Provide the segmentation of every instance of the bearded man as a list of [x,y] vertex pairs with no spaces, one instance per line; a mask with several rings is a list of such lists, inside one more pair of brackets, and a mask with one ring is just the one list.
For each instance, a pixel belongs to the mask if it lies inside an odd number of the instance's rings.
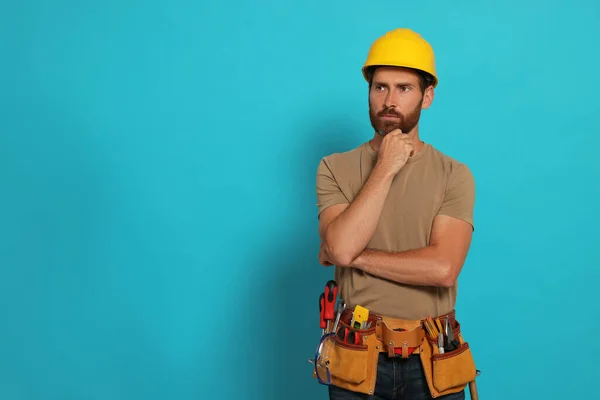
[[[318,260],[325,266],[335,266],[335,280],[339,287],[339,294],[346,304],[345,315],[358,306],[369,309],[370,315],[406,328],[393,331],[407,331],[420,326],[427,317],[444,318],[457,329],[454,311],[457,295],[457,280],[469,251],[474,229],[473,215],[475,196],[474,177],[467,166],[440,151],[420,137],[419,126],[421,111],[431,106],[438,81],[432,47],[416,32],[403,28],[388,32],[373,43],[361,72],[368,85],[370,122],[375,132],[371,138],[352,150],[327,155],[318,165],[316,187],[321,246]],[[420,341],[411,347],[410,356],[406,352],[386,351],[387,343],[377,344],[376,376],[371,364],[363,368],[371,371],[370,384],[358,383],[358,378],[344,377],[344,372],[331,371],[334,376],[328,391],[331,399],[430,399],[435,389],[424,365],[423,348]],[[464,381],[459,386],[435,393],[438,399],[464,399]],[[341,371],[345,361],[354,374],[363,367],[359,363],[372,363],[365,357],[331,362]],[[461,343],[447,344],[448,327],[442,328],[442,340],[449,358],[453,346],[465,350]],[[369,330],[358,331],[366,337],[361,344],[367,346]]]

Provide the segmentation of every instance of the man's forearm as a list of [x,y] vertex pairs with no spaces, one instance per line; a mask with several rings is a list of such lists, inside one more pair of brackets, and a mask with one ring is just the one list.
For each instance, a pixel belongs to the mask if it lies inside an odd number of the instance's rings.
[[350,263],[364,250],[371,238],[376,228],[392,182],[394,175],[376,166],[358,195],[348,207],[328,225],[323,239],[325,252],[333,263],[342,265]]
[[422,286],[432,286],[449,287],[453,285],[456,279],[453,273],[454,270],[449,260],[445,259],[440,253],[436,247],[431,246],[423,248],[394,253],[369,249],[364,250],[354,261],[349,264],[349,267],[354,267],[376,276],[397,282],[411,285]]

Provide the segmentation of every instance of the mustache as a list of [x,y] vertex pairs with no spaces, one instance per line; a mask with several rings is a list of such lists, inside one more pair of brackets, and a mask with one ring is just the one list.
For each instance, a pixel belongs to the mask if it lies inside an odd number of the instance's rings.
[[392,110],[383,110],[376,115],[380,117],[388,116],[392,116],[401,118],[403,117],[402,114]]

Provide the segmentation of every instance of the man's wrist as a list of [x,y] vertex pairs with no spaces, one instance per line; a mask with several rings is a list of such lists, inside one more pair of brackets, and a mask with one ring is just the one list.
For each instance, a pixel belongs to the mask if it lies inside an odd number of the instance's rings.
[[384,183],[391,183],[396,174],[389,168],[377,162],[373,170],[372,175]]

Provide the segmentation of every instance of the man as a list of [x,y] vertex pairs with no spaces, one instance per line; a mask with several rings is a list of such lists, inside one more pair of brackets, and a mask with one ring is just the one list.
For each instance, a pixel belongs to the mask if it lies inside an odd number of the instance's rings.
[[[466,165],[444,154],[420,138],[419,125],[421,111],[431,106],[438,81],[432,47],[420,35],[408,29],[396,29],[377,39],[372,45],[362,71],[368,85],[370,120],[375,132],[370,140],[349,151],[332,154],[322,159],[318,167],[316,184],[321,244],[319,259],[321,264],[327,266],[335,265],[335,279],[339,286],[339,293],[350,309],[359,304],[375,314],[398,319],[417,320],[449,313],[454,310],[457,293],[457,279],[467,256],[474,228],[473,215],[475,192],[473,175]],[[431,397],[418,353],[406,358],[388,356],[383,352],[379,358],[375,394],[371,396],[331,385],[329,391],[331,399],[395,398],[427,399]],[[437,397],[447,399],[463,399],[464,391]]]

